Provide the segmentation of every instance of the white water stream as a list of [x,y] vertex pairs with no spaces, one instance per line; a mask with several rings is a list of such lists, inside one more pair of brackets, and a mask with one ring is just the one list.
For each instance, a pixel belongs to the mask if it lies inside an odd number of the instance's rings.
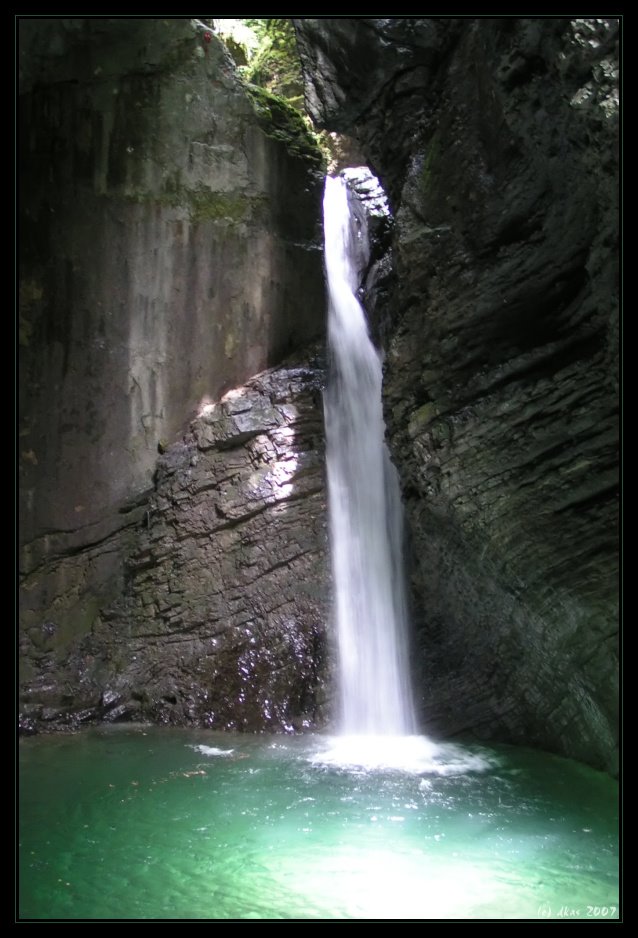
[[385,444],[381,394],[382,363],[369,335],[364,312],[355,295],[358,284],[355,264],[358,230],[350,214],[347,185],[342,178],[327,177],[324,199],[325,262],[329,297],[328,332],[332,374],[325,397],[329,507],[333,576],[335,590],[339,669],[339,732],[349,736],[405,736],[415,733],[416,725],[409,680],[406,643],[407,617],[402,562],[402,510],[398,479]]

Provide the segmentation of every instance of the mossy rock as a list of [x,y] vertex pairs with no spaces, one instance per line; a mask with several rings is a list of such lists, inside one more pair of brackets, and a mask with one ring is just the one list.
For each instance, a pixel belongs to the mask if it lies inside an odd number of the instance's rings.
[[304,159],[323,171],[325,167],[325,158],[320,148],[305,123],[302,114],[283,98],[273,94],[256,85],[247,84],[246,89],[262,130],[271,138],[282,142],[291,154]]
[[193,189],[177,185],[173,177],[162,193],[142,190],[125,193],[125,199],[138,204],[152,204],[172,208],[182,208],[187,210],[192,222],[213,221],[225,222],[234,225],[247,221],[263,222],[267,216],[268,200],[266,196],[248,196],[238,193],[217,192],[203,186]]
[[441,143],[438,130],[432,137],[425,155],[420,175],[420,185],[421,193],[424,195],[428,192],[432,184],[433,178],[437,170],[441,152]]
[[264,196],[249,197],[238,193],[226,193],[214,192],[202,187],[195,190],[186,190],[184,202],[189,206],[191,221],[196,222],[208,220],[219,221],[225,221],[235,224],[245,221],[263,221],[266,215],[268,199]]
[[439,408],[435,402],[428,402],[422,406],[415,412],[411,416],[408,427],[408,434],[413,439],[422,434],[425,430],[439,415]]

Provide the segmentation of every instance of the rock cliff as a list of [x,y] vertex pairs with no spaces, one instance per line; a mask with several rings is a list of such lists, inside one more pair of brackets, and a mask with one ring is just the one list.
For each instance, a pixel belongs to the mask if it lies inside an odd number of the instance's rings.
[[[202,533],[191,545],[183,527],[188,511],[169,522],[179,530],[180,550],[156,570],[159,608],[127,600],[126,622],[103,616],[141,580],[130,554],[140,552],[140,525],[155,539],[163,509],[150,502],[158,453],[187,433],[190,421],[206,405],[324,333],[320,212],[322,185],[321,157],[296,116],[256,89],[247,94],[223,45],[207,30],[189,20],[24,18],[19,21],[20,111],[20,477],[22,701],[31,724],[39,713],[57,720],[98,707],[100,681],[106,695],[125,682],[117,701],[140,691],[141,672],[121,680],[148,632],[151,646],[175,626],[166,619],[164,592],[176,593],[177,563],[191,588],[201,630],[220,631],[219,616],[265,629],[274,599],[241,614],[236,596],[233,614],[214,605],[235,551],[254,552],[252,575],[270,566],[285,568],[293,554],[308,549],[312,526],[299,544],[289,510],[276,515],[291,532],[288,548],[270,525],[259,564],[254,539],[260,524],[254,492],[245,507],[215,499],[227,533],[210,542]],[[167,638],[165,660],[156,654],[145,714],[155,705],[154,688],[168,682],[168,657],[179,648]],[[289,667],[291,636],[287,632],[269,650],[271,673]],[[226,471],[215,462],[205,489],[237,474],[238,450],[232,449]],[[287,438],[283,430],[261,457],[246,443],[245,460],[268,462],[275,446],[281,458]],[[291,629],[295,615],[280,588],[279,629]],[[78,668],[85,646],[94,666],[89,679]],[[193,493],[192,510],[201,527],[201,494]],[[234,523],[243,513],[256,513],[246,528]],[[240,594],[240,583],[228,572],[230,593]],[[188,633],[194,612],[179,619]],[[165,486],[166,462],[156,478]],[[302,443],[291,442],[289,461]],[[238,548],[244,529],[249,543]]]
[[[316,349],[308,349],[300,360],[263,373],[202,410],[182,440],[167,448],[158,461],[153,495],[143,505],[129,512],[132,519],[117,586],[118,599],[95,610],[91,630],[79,639],[52,620],[23,633],[21,654],[32,675],[22,686],[22,727],[27,730],[52,724],[57,728],[95,720],[150,719],[159,723],[204,725],[216,729],[289,730],[313,727],[327,718],[325,685],[328,665],[325,628],[329,615],[323,433],[321,397],[325,369]],[[106,546],[99,543],[81,549],[89,562],[98,564]]]
[[617,726],[618,299],[617,286],[618,22],[613,20],[521,19],[361,19],[295,20],[306,77],[308,106],[319,125],[355,136],[388,193],[395,220],[390,247],[392,272],[372,301],[374,325],[386,348],[385,405],[390,445],[400,472],[410,527],[422,715],[429,729],[447,734],[464,731],[547,748],[614,770]]
[[[314,341],[324,330],[320,219],[321,161],[301,125],[278,103],[241,85],[225,50],[207,30],[189,20],[27,19],[20,20],[20,338],[21,717],[24,729],[134,718],[254,730],[309,728],[325,720],[328,604],[321,400],[324,366]],[[385,404],[389,442],[400,474],[409,522],[416,678],[425,730],[448,735],[462,732],[539,746],[615,771],[617,683],[617,525],[618,365],[617,228],[618,24],[614,19],[344,18],[295,21],[310,111],[319,125],[346,134],[384,183],[393,218],[389,225],[367,183],[352,182],[375,216],[373,253],[363,277],[372,329],[385,351]]]

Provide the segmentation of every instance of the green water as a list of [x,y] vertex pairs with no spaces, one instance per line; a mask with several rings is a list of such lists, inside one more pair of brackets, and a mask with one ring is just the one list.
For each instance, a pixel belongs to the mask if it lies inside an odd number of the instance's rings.
[[[421,775],[389,770],[348,770],[311,763],[310,758],[326,743],[318,737],[249,737],[143,727],[93,731],[74,736],[25,739],[20,746],[20,916],[35,919],[80,919],[565,918],[618,918],[616,785],[608,777],[575,763],[542,753],[506,747],[489,750],[467,747],[469,754],[487,759],[487,769],[458,775]],[[233,751],[230,755],[207,755],[190,747],[197,744]]]

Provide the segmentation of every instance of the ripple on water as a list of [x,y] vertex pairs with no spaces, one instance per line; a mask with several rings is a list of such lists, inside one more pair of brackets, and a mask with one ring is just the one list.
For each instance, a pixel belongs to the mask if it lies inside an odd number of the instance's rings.
[[385,748],[313,736],[278,739],[147,728],[114,732],[86,732],[73,737],[25,739],[20,747],[20,916],[43,919],[418,918],[550,918],[570,909],[581,913],[570,917],[617,917],[618,894],[616,784],[606,776],[567,760],[518,748],[439,745],[420,737]]

